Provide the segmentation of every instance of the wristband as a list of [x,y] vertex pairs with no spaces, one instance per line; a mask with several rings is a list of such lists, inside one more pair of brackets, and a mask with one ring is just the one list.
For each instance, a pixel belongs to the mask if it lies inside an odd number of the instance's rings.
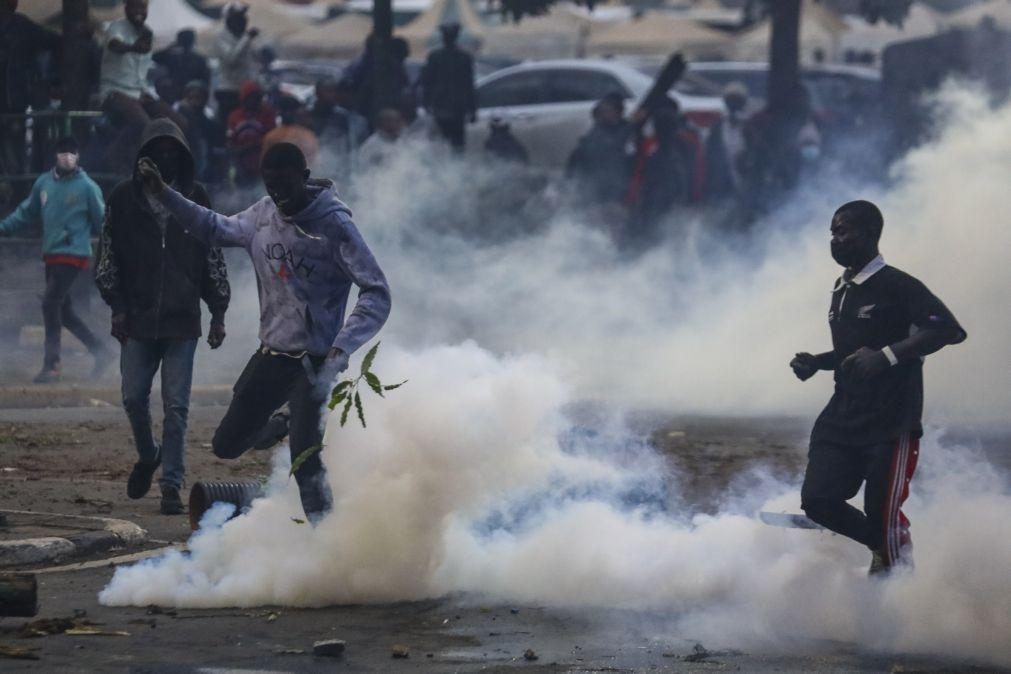
[[895,355],[890,346],[886,346],[881,349],[881,353],[886,357],[889,362],[891,366],[898,364],[898,359]]

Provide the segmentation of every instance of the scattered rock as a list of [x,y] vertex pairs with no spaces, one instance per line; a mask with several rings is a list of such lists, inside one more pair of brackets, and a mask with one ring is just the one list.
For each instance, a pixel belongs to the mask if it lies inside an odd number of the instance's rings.
[[48,636],[65,633],[67,630],[84,625],[83,621],[80,622],[72,618],[50,618],[46,619],[41,619],[25,623],[18,631],[18,636],[22,638],[27,638]]
[[303,649],[280,649],[275,651],[276,654],[283,655],[302,655],[306,653]]
[[337,639],[318,641],[313,644],[313,654],[317,656],[330,657],[339,657],[344,653],[346,646],[346,641]]
[[164,609],[156,605],[149,605],[146,610],[147,615],[164,615],[173,617],[177,615],[176,610],[172,609]]
[[409,658],[410,652],[408,646],[397,644],[392,647],[391,652],[393,658],[398,659],[405,659]]
[[266,622],[271,623],[275,621],[276,621],[280,614],[276,612],[272,612],[267,615]]
[[700,662],[709,661],[713,654],[706,649],[701,643],[696,643],[691,654],[684,656],[683,660],[686,662]]
[[517,609],[510,609],[510,613],[513,615],[515,615],[519,614],[519,610]]
[[539,656],[531,649],[527,649],[523,654],[524,659],[528,661],[535,661],[539,659]]

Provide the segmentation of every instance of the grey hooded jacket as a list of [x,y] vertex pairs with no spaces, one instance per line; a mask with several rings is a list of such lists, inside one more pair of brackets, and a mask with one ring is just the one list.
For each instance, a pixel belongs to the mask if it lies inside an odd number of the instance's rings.
[[[291,218],[283,216],[269,197],[264,197],[243,212],[227,217],[193,203],[172,189],[165,189],[161,201],[189,234],[213,246],[245,248],[252,259],[258,283],[260,306],[260,340],[267,348],[286,353],[307,353],[322,357],[334,346],[349,355],[376,335],[388,317],[391,306],[390,292],[385,276],[354,224],[348,207],[338,199],[332,181],[311,180],[309,186],[314,195],[309,206]],[[346,307],[352,283],[360,287],[357,303],[345,322]]]

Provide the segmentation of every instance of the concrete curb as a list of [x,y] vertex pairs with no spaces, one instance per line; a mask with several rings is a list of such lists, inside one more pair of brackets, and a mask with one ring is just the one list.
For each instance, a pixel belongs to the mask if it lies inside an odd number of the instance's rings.
[[119,519],[12,510],[6,510],[1,513],[7,515],[46,518],[59,518],[71,523],[79,522],[82,526],[82,531],[60,537],[38,537],[0,541],[0,568],[52,563],[72,558],[143,543],[147,540],[147,531],[134,523]]

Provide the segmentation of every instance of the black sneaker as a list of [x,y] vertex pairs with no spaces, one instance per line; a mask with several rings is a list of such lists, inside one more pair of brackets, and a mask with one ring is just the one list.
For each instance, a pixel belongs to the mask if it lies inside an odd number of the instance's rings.
[[868,576],[882,578],[888,576],[892,568],[887,563],[885,556],[880,551],[872,550],[872,560],[868,572]]
[[60,381],[61,377],[61,371],[59,366],[45,366],[36,376],[33,380],[33,383],[40,384],[56,383]]
[[153,476],[160,465],[161,461],[160,454],[152,461],[139,461],[135,463],[128,479],[127,488],[127,494],[130,499],[139,499],[144,497],[150,489]]
[[254,450],[266,450],[272,448],[284,439],[288,435],[289,429],[289,414],[283,411],[279,411],[270,417],[253,446]]
[[161,495],[160,512],[164,515],[178,515],[184,513],[184,507],[178,489],[174,487],[161,487]]

